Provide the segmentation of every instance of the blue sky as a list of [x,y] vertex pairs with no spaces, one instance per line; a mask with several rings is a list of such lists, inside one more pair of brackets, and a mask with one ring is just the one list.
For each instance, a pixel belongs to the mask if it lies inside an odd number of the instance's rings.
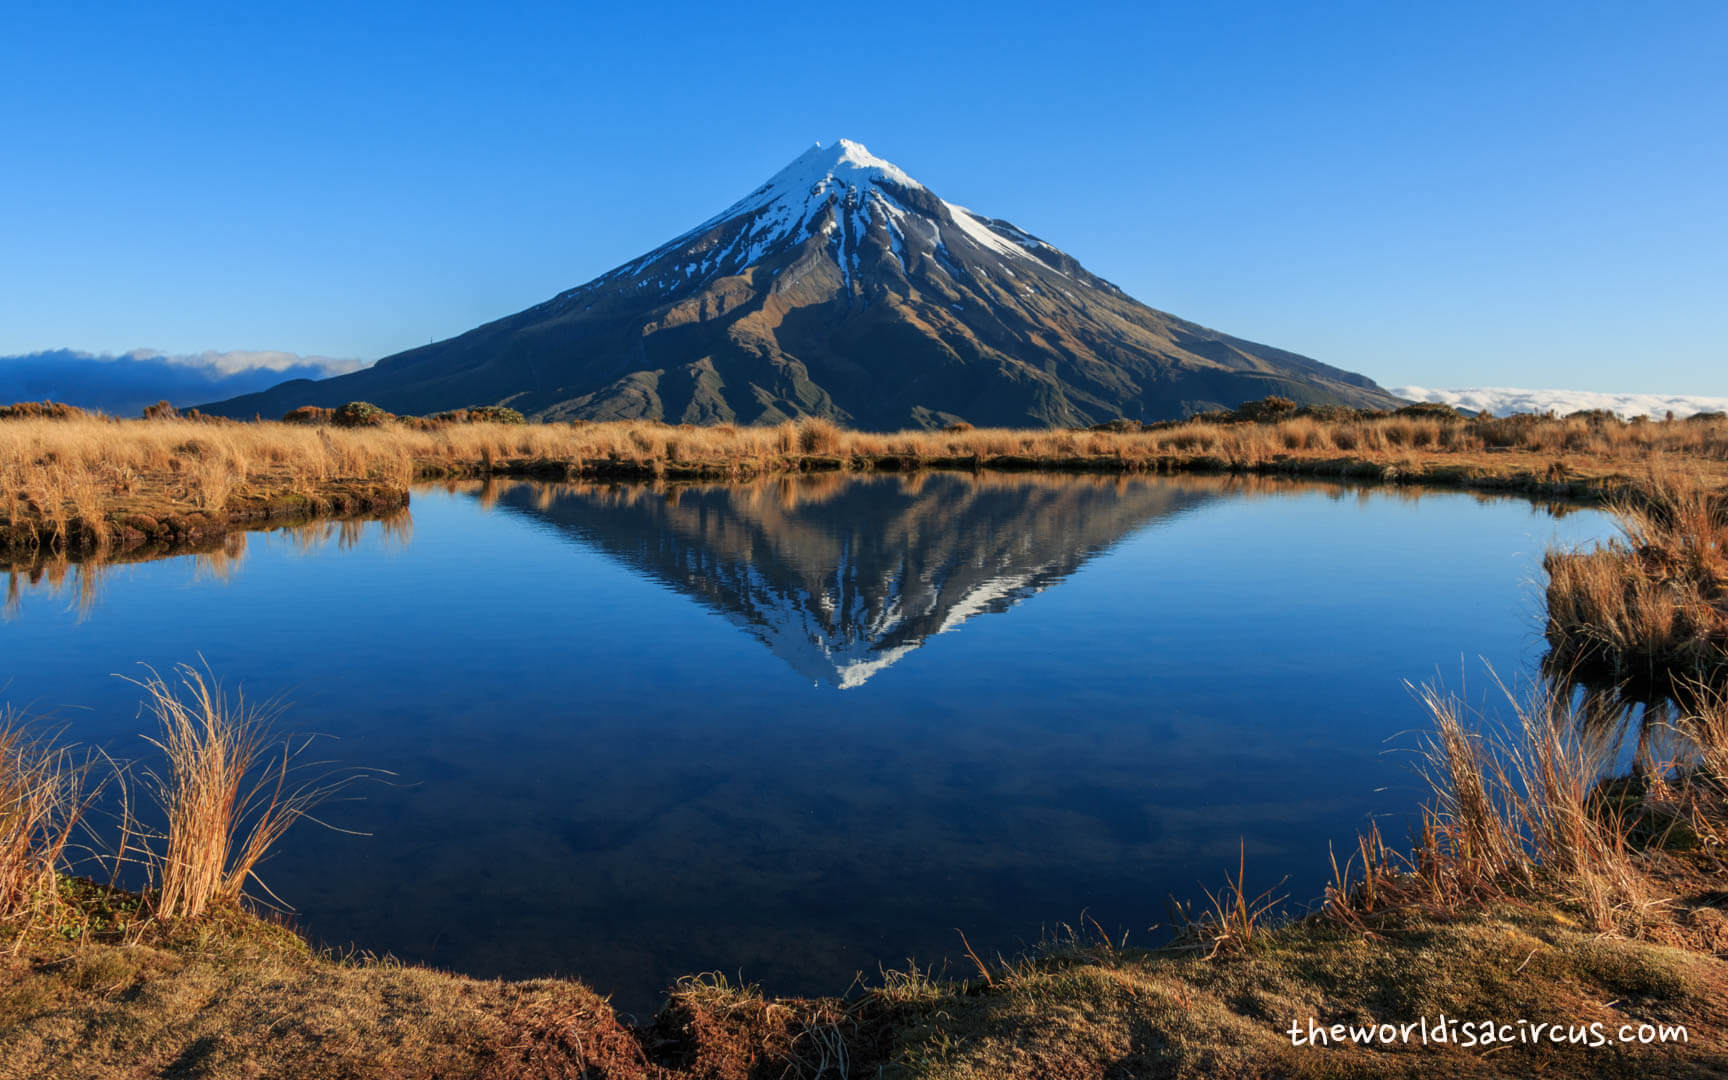
[[1059,245],[1151,306],[1368,374],[1388,385],[1517,385],[1728,395],[1728,4],[1662,3],[1102,5],[512,5],[368,4],[253,6],[11,4],[0,66],[0,354],[64,347],[114,353],[142,345],[172,353],[254,348],[372,359],[516,311],[607,270],[720,210],[817,140],[856,138],[949,199],[1013,221]]

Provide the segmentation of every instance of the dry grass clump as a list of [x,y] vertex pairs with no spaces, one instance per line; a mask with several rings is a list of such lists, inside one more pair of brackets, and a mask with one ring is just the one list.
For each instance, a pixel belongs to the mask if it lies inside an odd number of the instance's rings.
[[64,420],[90,418],[92,414],[83,409],[63,403],[44,400],[40,402],[19,402],[0,407],[0,420],[41,419]]
[[162,918],[197,918],[214,904],[235,904],[255,877],[258,863],[290,827],[353,780],[357,774],[314,770],[308,778],[303,757],[310,741],[281,739],[271,730],[281,704],[250,705],[239,691],[230,697],[219,682],[189,665],[181,665],[172,684],[153,671],[137,682],[159,726],[159,736],[148,739],[166,758],[163,772],[144,771],[149,790],[167,822],[160,854],[146,844],[142,849],[156,884],[153,909]]
[[[274,898],[257,880],[256,867],[290,827],[364,774],[305,761],[310,739],[279,738],[270,727],[279,705],[250,706],[239,692],[231,696],[207,673],[182,665],[172,683],[153,672],[135,684],[144,691],[146,708],[160,722],[158,735],[146,739],[163,753],[163,764],[119,762],[98,751],[81,756],[8,712],[0,713],[0,925],[19,948],[44,916],[75,936],[89,931],[91,906],[102,909],[96,922],[112,928],[117,922],[175,924],[221,911],[236,912],[250,884]],[[130,868],[141,868],[147,888],[134,904],[115,905],[113,884]],[[106,873],[109,886],[99,888],[69,876],[76,863]],[[118,794],[102,806],[103,829],[89,820],[111,786]],[[160,820],[140,811],[136,778]]]
[[1631,846],[1628,812],[1598,797],[1600,785],[1612,775],[1611,746],[1586,739],[1561,690],[1550,686],[1536,691],[1523,704],[1506,695],[1518,723],[1509,736],[1486,738],[1467,727],[1458,701],[1426,688],[1422,697],[1435,721],[1436,735],[1429,748],[1429,759],[1440,772],[1438,812],[1430,814],[1416,853],[1417,882],[1430,901],[1441,904],[1460,898],[1478,901],[1515,892],[1555,891],[1581,906],[1595,929],[1609,931],[1638,920],[1651,899]]
[[796,424],[796,448],[800,453],[830,455],[839,453],[845,445],[846,432],[837,424],[821,418],[805,418]]
[[1683,723],[1692,754],[1672,761],[1652,761],[1648,742],[1640,739],[1632,779],[1616,774],[1624,754],[1617,742],[1593,737],[1585,715],[1572,708],[1566,683],[1549,682],[1521,698],[1505,693],[1515,724],[1496,729],[1465,708],[1458,698],[1426,685],[1418,692],[1435,725],[1424,752],[1425,773],[1434,793],[1406,854],[1389,846],[1376,827],[1358,837],[1357,850],[1341,865],[1333,859],[1333,881],[1326,890],[1325,909],[1336,920],[1367,930],[1376,914],[1416,910],[1431,914],[1449,913],[1510,899],[1553,899],[1577,909],[1597,932],[1638,933],[1672,894],[1663,883],[1667,843],[1682,822],[1695,835],[1727,835],[1728,807],[1718,777],[1728,758],[1722,739],[1728,732],[1728,711],[1720,700]]
[[15,713],[0,711],[0,925],[33,916],[56,895],[57,875],[65,869],[69,850],[93,799],[87,763],[75,760],[70,750],[55,746],[50,737],[31,732]]
[[[1282,882],[1253,896],[1246,892],[1245,842],[1239,846],[1239,863],[1236,875],[1232,878],[1227,873],[1224,886],[1220,890],[1203,889],[1207,904],[1197,917],[1189,909],[1172,901],[1171,906],[1177,929],[1175,948],[1205,950],[1207,960],[1226,951],[1240,952],[1251,949],[1264,942],[1270,925],[1277,921],[1279,906],[1289,897],[1276,894]],[[1095,926],[1106,947],[1113,945],[1108,936]]]
[[1629,682],[1667,694],[1690,679],[1719,680],[1728,669],[1728,490],[1707,484],[1697,477],[1669,471],[1654,473],[1636,494],[1612,505],[1626,537],[1587,551],[1550,552],[1546,558],[1548,619],[1546,633],[1557,663],[1603,682]]
[[1692,706],[1683,711],[1674,725],[1683,742],[1695,754],[1695,766],[1687,772],[1679,803],[1686,814],[1688,828],[1712,851],[1728,850],[1728,687],[1693,684],[1686,697]]

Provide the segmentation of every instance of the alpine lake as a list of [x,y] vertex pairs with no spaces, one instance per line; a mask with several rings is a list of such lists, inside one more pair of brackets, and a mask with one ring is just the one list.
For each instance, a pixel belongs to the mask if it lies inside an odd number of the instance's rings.
[[934,472],[902,475],[811,475],[728,485],[461,483],[416,488],[406,515],[232,535],[221,551],[145,562],[11,570],[0,639],[6,702],[120,758],[149,758],[152,722],[128,678],[191,661],[254,699],[282,698],[281,731],[320,734],[314,758],[377,772],[289,834],[260,872],[310,940],[483,976],[574,975],[643,1016],[677,975],[713,969],[779,994],[828,993],[905,961],[968,972],[957,928],[981,955],[1013,954],[1076,925],[1150,944],[1169,932],[1169,903],[1203,901],[1244,858],[1250,894],[1268,888],[1296,913],[1322,895],[1330,844],[1345,852],[1371,820],[1402,836],[1426,789],[1414,769],[1427,719],[1410,688],[1427,680],[1492,704],[1494,682],[1535,678],[1541,653],[1541,553],[1614,534],[1603,512],[1505,497],[1235,477],[1116,477]]

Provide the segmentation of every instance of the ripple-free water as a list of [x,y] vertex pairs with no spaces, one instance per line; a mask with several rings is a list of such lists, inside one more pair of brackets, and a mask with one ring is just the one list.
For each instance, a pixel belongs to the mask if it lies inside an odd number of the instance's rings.
[[1482,689],[1484,659],[1506,677],[1533,671],[1541,652],[1539,562],[1544,547],[1610,535],[1605,515],[1461,494],[1203,479],[936,475],[779,479],[738,486],[472,484],[416,490],[410,528],[330,525],[246,537],[226,554],[110,567],[57,590],[18,582],[0,637],[6,700],[67,725],[67,737],[146,757],[135,687],[111,676],[198,659],[253,696],[286,695],[285,728],[331,734],[321,756],[394,772],[326,815],[359,837],[302,825],[262,870],[311,937],[479,975],[575,974],[640,1013],[676,975],[715,968],[781,993],[840,992],[859,970],[959,956],[957,926],[982,953],[1010,952],[1080,914],[1149,942],[1168,897],[1219,886],[1245,843],[1250,890],[1283,885],[1297,905],[1322,891],[1329,841],[1343,846],[1375,814],[1398,836],[1421,794],[1408,752],[1426,721],[1404,684],[1438,677]]

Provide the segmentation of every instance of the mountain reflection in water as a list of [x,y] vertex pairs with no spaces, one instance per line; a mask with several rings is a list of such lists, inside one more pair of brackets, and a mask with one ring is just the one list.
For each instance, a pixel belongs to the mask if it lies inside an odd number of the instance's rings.
[[539,520],[728,617],[805,677],[843,689],[859,686],[928,640],[983,612],[1000,612],[1064,579],[1129,533],[1207,501],[1209,493],[1141,479],[939,474],[856,478],[831,475],[770,479],[749,484],[684,486],[496,484],[481,490],[486,502]]
[[1405,686],[1482,657],[1508,678],[1535,671],[1542,644],[1534,585],[1544,547],[1611,536],[1612,524],[1595,512],[1555,518],[1527,501],[1226,475],[1128,478],[954,473],[792,476],[737,485],[554,485],[469,481],[417,488],[409,520],[336,522],[232,536],[186,558],[21,566],[8,575],[0,636],[8,701],[67,724],[67,738],[130,760],[150,758],[135,687],[109,674],[203,658],[229,685],[291,701],[284,730],[325,733],[329,760],[395,774],[329,812],[343,831],[293,829],[264,872],[311,938],[484,976],[579,975],[641,1017],[679,974],[724,969],[779,993],[832,992],[880,964],[967,964],[951,928],[962,927],[981,954],[1012,953],[1078,913],[1148,944],[1170,894],[1198,899],[1245,850],[1253,890],[1285,884],[1297,904],[1324,888],[1327,844],[1348,845],[1371,814],[1400,835],[1422,789],[1403,753],[1423,721]]

